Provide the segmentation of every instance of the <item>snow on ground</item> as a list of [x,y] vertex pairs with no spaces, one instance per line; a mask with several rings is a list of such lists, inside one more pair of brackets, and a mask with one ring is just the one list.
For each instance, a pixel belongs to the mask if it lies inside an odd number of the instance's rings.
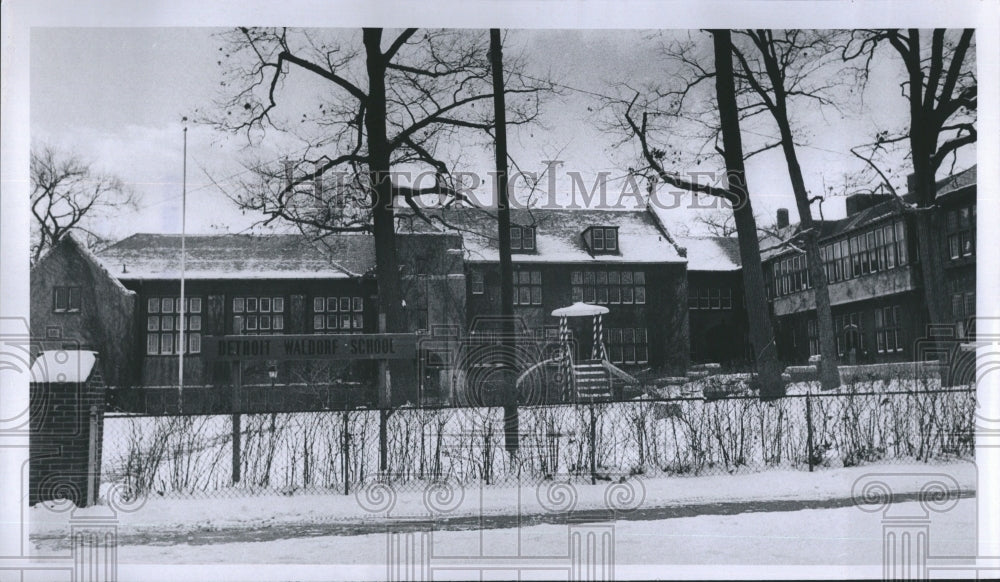
[[[615,506],[623,509],[737,501],[850,499],[855,481],[868,474],[891,473],[893,493],[918,493],[933,472],[954,477],[962,490],[976,490],[976,466],[970,461],[944,464],[909,464],[873,465],[815,471],[777,470],[751,474],[631,479],[623,483],[570,483],[556,481],[520,486],[469,486],[451,491],[430,489],[394,491],[377,489],[363,490],[346,496],[338,493],[288,496],[274,495],[211,499],[149,499],[135,511],[117,513],[118,535],[250,528],[281,524],[298,524],[437,516],[536,514],[552,511],[599,509]],[[53,504],[38,504],[29,511],[30,535],[51,537],[70,532],[71,520],[108,514],[109,506],[98,506],[60,511]],[[430,507],[445,510],[430,514]]]
[[[615,578],[638,575],[671,578],[669,565],[722,566],[714,575],[728,577],[736,574],[735,565],[769,566],[792,565],[828,566],[824,577],[855,576],[881,578],[882,516],[850,507],[831,509],[813,509],[787,512],[710,515],[653,521],[618,521],[613,523]],[[388,540],[386,533],[362,536],[328,536],[260,542],[208,545],[120,546],[117,557],[122,564],[315,564],[368,565],[367,577],[385,578]],[[479,579],[475,568],[493,560],[508,570],[491,572],[494,577],[508,579],[515,575],[519,557],[523,579],[563,577],[555,571],[540,571],[541,566],[568,568],[568,525],[543,525],[519,529],[433,532],[429,544],[434,549],[428,561],[430,568],[450,566],[451,570],[433,570],[433,579]],[[976,548],[976,500],[964,498],[950,512],[934,515],[930,525],[930,556],[974,556]],[[920,512],[919,502],[907,502],[893,506],[906,513]],[[348,577],[344,570],[327,569],[328,576]],[[655,572],[635,567],[657,565]],[[128,566],[121,566],[120,573],[128,572]]]

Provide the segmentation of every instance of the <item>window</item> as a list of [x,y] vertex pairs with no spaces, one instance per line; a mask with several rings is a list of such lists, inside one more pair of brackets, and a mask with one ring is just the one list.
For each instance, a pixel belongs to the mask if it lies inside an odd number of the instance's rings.
[[607,304],[646,304],[646,284],[644,271],[594,270],[587,271],[575,271],[571,273],[572,300],[590,303]]
[[733,300],[731,288],[707,287],[695,287],[689,289],[688,303],[689,309],[696,310],[728,310],[732,309]]
[[880,353],[884,353],[901,352],[903,348],[899,336],[899,306],[888,306],[875,310],[875,319],[877,350]]
[[870,256],[869,247],[874,245],[873,243],[869,246],[869,236],[873,233],[868,233],[866,234],[862,234],[859,238],[859,250],[861,262],[861,274],[865,275],[870,273]]
[[511,250],[524,250],[531,251],[535,250],[536,235],[534,227],[511,226],[510,230],[511,246]]
[[180,352],[181,312],[183,307],[184,335],[187,346],[185,353],[196,354],[201,352],[202,316],[202,297],[185,297],[183,306],[179,297],[149,297],[146,304],[147,334],[147,355],[172,355]]
[[906,264],[908,255],[907,248],[904,223],[900,221],[895,222],[896,246],[898,254],[897,265],[902,266]]
[[280,334],[284,332],[285,302],[283,297],[255,296],[251,297],[234,297],[232,305],[233,314],[232,329],[232,334]]
[[573,271],[571,274],[571,302],[579,302],[583,301],[583,275],[581,271]]
[[947,211],[947,237],[948,255],[950,259],[954,260],[975,255],[975,205]]
[[966,326],[969,320],[974,318],[976,313],[975,296],[975,292],[958,292],[951,295],[952,313],[958,337],[965,337],[967,331]]
[[615,363],[642,364],[648,362],[648,341],[646,328],[609,328],[605,337],[608,350],[608,358]]
[[859,353],[863,351],[865,345],[864,332],[861,323],[861,314],[856,312],[833,317],[834,331],[836,338],[838,355],[843,356],[849,353],[852,349]]
[[618,246],[617,235],[617,228],[609,228],[605,230],[605,244],[606,250],[611,251],[617,251]]
[[618,239],[618,231],[617,227],[589,227],[589,245],[592,251],[597,252],[617,252],[619,248]]
[[518,270],[514,272],[514,288],[513,292],[515,305],[542,305],[542,296],[541,271]]
[[776,260],[774,267],[775,286],[778,295],[785,295],[794,293],[811,288],[811,282],[808,275],[808,263],[804,254],[794,256]]
[[[903,221],[897,221],[889,224],[883,224],[873,229],[845,239],[826,244],[821,247],[821,255],[829,282],[834,283],[851,279],[864,275],[896,268],[907,264],[907,253]],[[956,236],[954,240],[948,239],[949,251],[952,256],[959,254],[960,237]],[[788,284],[795,288],[794,281]]]
[[477,269],[470,270],[470,289],[472,294],[477,295],[485,294],[484,275],[482,271]]
[[53,300],[53,311],[57,313],[73,313],[80,312],[81,306],[81,287],[77,286],[58,286],[54,287]]
[[364,301],[362,297],[329,296],[315,296],[313,300],[313,332],[318,333],[329,333],[333,332],[356,333],[362,332],[364,328]]
[[522,227],[522,244],[523,250],[534,250],[536,245],[535,228],[533,227]]
[[816,319],[807,320],[807,332],[809,352],[810,356],[818,355],[820,353],[818,333],[818,323]]

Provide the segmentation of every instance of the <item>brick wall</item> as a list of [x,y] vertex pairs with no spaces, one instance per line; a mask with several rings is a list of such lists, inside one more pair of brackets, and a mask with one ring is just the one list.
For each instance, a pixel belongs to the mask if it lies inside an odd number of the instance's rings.
[[[95,500],[98,492],[101,457],[100,453],[105,405],[105,389],[103,385],[91,382],[83,384],[69,383],[46,383],[30,384],[30,450],[29,473],[29,504],[61,498],[72,500],[77,506],[87,505],[88,479],[92,479]],[[90,446],[92,439],[96,446],[93,468],[89,463]]]
[[[130,385],[135,382],[138,372],[131,352],[135,342],[135,293],[126,289],[104,269],[93,258],[72,236],[66,236],[32,268],[30,275],[31,299],[31,337],[38,339],[44,338],[56,346],[60,341],[73,345],[73,349],[88,349],[99,352],[102,377],[108,385]],[[79,311],[55,312],[53,295],[55,287],[80,287],[81,303]]]

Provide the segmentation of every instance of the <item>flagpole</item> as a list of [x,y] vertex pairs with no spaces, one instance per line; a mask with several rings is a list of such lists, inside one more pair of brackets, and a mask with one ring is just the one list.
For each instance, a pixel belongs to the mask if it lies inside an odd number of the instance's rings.
[[184,357],[186,349],[185,326],[185,279],[186,257],[186,170],[187,128],[186,125],[183,129],[183,166],[182,189],[182,214],[181,247],[180,304],[178,308],[179,316],[179,340],[178,344],[179,362],[179,377],[178,412],[183,412],[184,363]]

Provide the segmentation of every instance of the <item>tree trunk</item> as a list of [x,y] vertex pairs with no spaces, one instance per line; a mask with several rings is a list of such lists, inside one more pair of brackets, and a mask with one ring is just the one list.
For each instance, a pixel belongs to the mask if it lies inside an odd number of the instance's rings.
[[[916,244],[928,325],[924,337],[932,341],[927,348],[933,354],[939,348],[934,344],[935,334],[931,333],[931,326],[950,322],[949,314],[950,308],[946,301],[947,293],[942,276],[941,247],[935,220],[936,188],[935,169],[932,158],[937,148],[941,125],[934,107],[934,99],[924,102],[924,73],[920,58],[920,31],[911,29],[909,33],[910,51],[905,57],[910,89],[908,97],[910,108],[910,146],[914,173],[913,186],[918,209],[915,220],[916,232]],[[947,377],[942,372],[942,381]]]
[[754,355],[761,397],[769,399],[784,396],[784,386],[781,376],[782,370],[778,360],[770,317],[770,311],[764,292],[764,281],[757,230],[746,182],[739,120],[732,66],[731,35],[728,30],[713,30],[716,72],[716,88],[728,178],[728,189],[735,195],[734,206],[734,215],[738,236],[744,283],[744,289],[750,327],[750,339]]
[[933,210],[936,203],[936,187],[935,172],[930,159],[932,149],[929,145],[929,130],[925,127],[925,122],[918,116],[912,120],[910,138],[914,171],[913,185],[917,200],[917,205],[921,210],[916,214],[917,253],[920,263],[920,269],[929,324],[940,324],[949,322],[949,309],[946,301],[947,293],[941,275],[942,271],[940,238],[934,224]]
[[[406,331],[402,315],[400,277],[396,252],[394,215],[390,174],[390,156],[385,117],[386,113],[385,60],[381,50],[382,29],[364,29],[363,37],[367,58],[366,62],[369,84],[365,121],[367,135],[369,176],[372,189],[371,198],[373,205],[373,233],[375,242],[376,274],[378,290],[379,333]],[[383,359],[379,364],[379,381],[378,406],[384,409],[392,405],[390,368]]]
[[499,250],[502,330],[501,349],[504,359],[505,379],[510,385],[505,386],[504,411],[505,444],[507,452],[513,455],[519,447],[518,437],[519,423],[517,403],[515,355],[516,347],[513,301],[513,272],[510,236],[510,209],[508,195],[506,120],[501,39],[499,29],[490,29],[490,54],[494,99],[495,121],[495,167],[497,175],[498,231]]
[[[811,215],[811,206],[794,142],[788,117],[786,89],[774,38],[761,30],[758,46],[773,93],[773,102],[768,102],[768,108],[779,129],[782,149],[786,162],[800,220],[801,229],[804,233],[808,278],[812,285],[816,308],[821,360],[818,367],[820,381],[822,390],[834,390],[841,384],[837,364],[836,339],[833,323],[827,280],[819,245],[820,232]],[[763,89],[757,88],[759,94]]]
[[783,95],[779,93],[777,110],[774,117],[779,126],[783,149],[800,218],[801,229],[806,231],[805,242],[808,273],[814,292],[816,307],[821,360],[818,366],[820,381],[822,390],[834,390],[840,386],[840,378],[837,362],[836,339],[831,309],[831,304],[826,275],[820,251],[818,226],[812,220],[809,198],[798,160],[783,102]]

